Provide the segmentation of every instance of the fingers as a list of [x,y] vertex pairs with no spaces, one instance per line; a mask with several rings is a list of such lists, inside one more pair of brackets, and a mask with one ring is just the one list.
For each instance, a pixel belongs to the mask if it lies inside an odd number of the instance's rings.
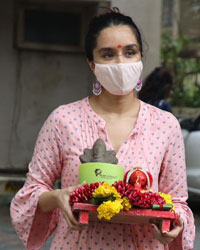
[[179,215],[178,218],[178,219],[174,221],[173,220],[173,225],[174,227],[177,226],[183,227],[184,226],[184,222],[183,221],[180,217]]
[[59,206],[62,212],[64,218],[69,227],[74,230],[81,230],[82,228],[81,226],[74,216],[69,203],[69,197],[72,192],[78,188],[79,188],[84,185],[82,184],[77,184],[79,185],[69,187],[62,189],[59,190],[59,197],[58,195],[59,202]]
[[70,207],[69,209],[66,209],[62,210],[62,212],[63,216],[67,223],[70,228],[75,230],[79,230],[81,229],[81,225],[79,223],[75,218],[72,212],[71,211]]
[[71,221],[69,217],[65,215],[67,214],[63,213],[63,216],[67,223],[70,228],[70,229],[75,230],[80,230],[81,228],[82,227],[78,224],[75,224]]
[[165,233],[161,233],[161,232],[158,227],[154,224],[153,225],[154,234],[159,241],[163,244],[168,244],[176,238],[180,233],[183,229],[183,220],[179,218],[171,231]]
[[159,227],[160,221],[161,220],[151,219],[150,218],[150,223],[156,225],[158,227]]
[[75,186],[71,186],[64,189],[62,190],[64,191],[68,194],[70,195],[72,193],[74,193],[72,192],[79,188],[83,186],[85,184],[79,184]]
[[79,188],[84,185],[83,184],[79,184],[75,186],[68,187],[62,190],[63,192],[64,198],[62,203],[63,205],[61,209],[63,216],[67,223],[70,228],[74,230],[81,230],[82,228],[81,226],[74,216],[72,212],[71,207],[69,203],[69,196],[72,192],[78,188]]
[[83,187],[83,184],[79,184],[75,186],[71,186],[67,188],[66,188],[69,194],[70,194],[75,190],[81,187],[82,185]]
[[81,228],[80,224],[79,223],[74,216],[72,212],[71,208],[69,204],[69,196],[64,197],[66,198],[66,201],[64,209],[62,211],[64,217],[68,225],[71,229],[80,230]]
[[169,237],[176,238],[183,229],[183,220],[181,218],[177,218],[179,219],[173,223],[173,229],[171,231],[167,232],[166,231],[166,236]]
[[153,229],[155,237],[163,244],[165,245],[170,243],[173,239],[171,238],[166,237],[162,235],[162,234],[156,225],[153,224]]

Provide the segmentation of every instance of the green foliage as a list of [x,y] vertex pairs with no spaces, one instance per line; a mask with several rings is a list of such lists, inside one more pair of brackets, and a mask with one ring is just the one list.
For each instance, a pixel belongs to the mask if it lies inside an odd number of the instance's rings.
[[162,65],[168,68],[172,72],[174,79],[174,84],[170,99],[170,103],[174,106],[200,107],[200,85],[199,81],[200,73],[200,62],[199,58],[196,58],[188,56],[189,51],[188,49],[192,44],[192,40],[185,36],[181,36],[178,40],[174,40],[167,34],[163,34],[162,36],[161,53],[161,57]]
[[111,195],[107,196],[99,195],[96,197],[92,197],[92,199],[90,201],[91,204],[98,205],[102,204],[102,203],[110,200],[111,201],[117,200],[116,199],[113,193]]

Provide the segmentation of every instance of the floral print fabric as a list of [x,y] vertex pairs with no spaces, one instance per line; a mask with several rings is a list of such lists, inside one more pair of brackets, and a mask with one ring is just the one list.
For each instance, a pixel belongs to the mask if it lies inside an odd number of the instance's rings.
[[171,194],[175,205],[176,211],[184,221],[184,231],[168,246],[164,246],[154,237],[151,225],[141,225],[113,224],[109,222],[91,222],[87,230],[77,231],[70,230],[58,209],[48,213],[41,212],[38,206],[38,200],[40,195],[44,192],[51,191],[56,180],[61,177],[62,188],[69,186],[73,186],[78,184],[78,168],[80,164],[79,156],[83,153],[84,148],[92,148],[95,141],[99,138],[103,139],[108,150],[113,150],[112,145],[107,134],[105,121],[97,114],[93,111],[89,103],[89,97],[73,103],[61,106],[52,112],[42,127],[37,140],[24,187],[18,192],[12,201],[11,206],[11,216],[13,224],[20,238],[26,247],[33,250],[40,249],[52,232],[54,233],[51,249],[85,250],[86,249],[96,250],[143,249],[166,249],[183,249],[188,250],[193,248],[194,232],[195,234],[193,215],[186,202],[188,196],[186,178],[183,140],[179,124],[175,117],[170,113],[164,111],[140,101],[140,109],[136,124],[131,133],[121,146],[116,155],[119,161],[118,165],[122,166],[126,171],[134,167],[139,166],[150,172],[153,177],[153,184],[152,189],[154,193],[159,191]]

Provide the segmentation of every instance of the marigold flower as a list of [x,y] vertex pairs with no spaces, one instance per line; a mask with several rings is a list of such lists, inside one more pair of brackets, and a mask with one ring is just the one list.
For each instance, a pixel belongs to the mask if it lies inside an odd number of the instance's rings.
[[172,196],[170,194],[166,194],[161,192],[159,192],[159,195],[164,199],[166,204],[171,204],[173,206],[171,210],[171,211],[175,211],[175,207],[173,202],[172,201]]
[[115,187],[111,186],[107,183],[103,183],[103,184],[99,186],[99,187],[95,189],[93,193],[93,197],[97,198],[98,197],[108,197],[113,194],[113,196],[117,199],[121,198],[120,194],[117,191]]
[[123,204],[123,209],[127,211],[129,211],[130,210],[132,206],[128,198],[127,197],[123,197],[122,206]]
[[122,204],[123,200],[121,199],[117,199],[114,201],[109,201],[111,200],[102,203],[102,204],[98,206],[97,210],[98,214],[98,218],[100,219],[105,218],[106,220],[110,220],[113,216],[119,213],[123,208]]

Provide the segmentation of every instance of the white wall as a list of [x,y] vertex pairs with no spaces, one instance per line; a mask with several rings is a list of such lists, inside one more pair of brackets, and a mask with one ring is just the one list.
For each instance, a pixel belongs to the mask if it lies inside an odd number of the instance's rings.
[[[26,167],[31,158],[36,138],[40,128],[48,115],[53,109],[59,105],[73,101],[87,96],[90,91],[92,82],[92,77],[83,54],[63,54],[44,52],[46,53],[37,52],[19,51],[13,48],[14,31],[14,0],[9,0],[5,1],[0,1],[0,116],[0,168],[22,168]],[[119,7],[122,13],[132,16],[145,35],[145,39],[149,45],[149,50],[145,66],[145,74],[149,72],[159,64],[160,28],[160,16],[161,0],[142,0],[138,1],[134,0],[113,0],[111,5]]]

